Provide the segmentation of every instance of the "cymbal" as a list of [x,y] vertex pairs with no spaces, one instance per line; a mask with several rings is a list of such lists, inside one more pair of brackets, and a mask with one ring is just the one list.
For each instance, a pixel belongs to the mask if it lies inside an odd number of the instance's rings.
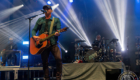
[[117,39],[113,39],[109,42],[111,43],[112,42],[117,42],[119,40]]
[[93,48],[90,46],[85,46],[85,48]]
[[93,48],[90,46],[82,46],[80,47],[87,48]]
[[84,40],[78,40],[74,42],[71,43],[76,43],[83,42],[87,42]]
[[101,39],[104,40],[110,40],[108,39]]

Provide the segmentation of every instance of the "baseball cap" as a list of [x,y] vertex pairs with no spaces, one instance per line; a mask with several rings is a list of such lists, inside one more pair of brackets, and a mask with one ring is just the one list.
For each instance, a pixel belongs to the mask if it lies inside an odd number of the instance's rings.
[[44,4],[43,9],[47,8],[52,10],[52,7],[49,5],[45,5]]

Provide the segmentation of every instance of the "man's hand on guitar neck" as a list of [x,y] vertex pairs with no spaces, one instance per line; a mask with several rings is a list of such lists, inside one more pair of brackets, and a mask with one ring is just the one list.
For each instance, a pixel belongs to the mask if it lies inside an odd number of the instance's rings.
[[33,36],[33,37],[35,41],[39,41],[40,39],[40,37],[38,36]]
[[59,36],[60,34],[57,32],[55,32],[55,36]]

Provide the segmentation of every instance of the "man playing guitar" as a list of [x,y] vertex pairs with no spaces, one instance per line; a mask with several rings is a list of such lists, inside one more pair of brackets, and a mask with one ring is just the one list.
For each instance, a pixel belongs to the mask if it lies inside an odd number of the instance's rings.
[[[50,43],[50,47],[46,48],[41,54],[42,61],[43,65],[44,76],[45,80],[49,80],[49,74],[48,65],[48,61],[49,53],[51,52],[55,58],[56,62],[57,71],[56,74],[56,80],[61,80],[62,68],[62,64],[61,53],[59,47],[57,46],[58,36],[60,35],[57,31],[61,29],[61,24],[59,18],[52,18],[54,17],[50,14],[53,12],[51,6],[47,5],[46,5],[42,7],[44,8],[43,9],[47,12],[45,12],[45,17],[42,17],[37,20],[39,21],[37,21],[35,26],[32,31],[32,35],[34,40],[36,41],[40,40],[40,37],[38,36],[36,36],[37,31],[39,31],[39,35],[42,35],[40,34],[45,33],[49,34],[49,35],[54,33],[56,35],[54,36],[49,39]],[[52,20],[53,22],[54,20],[53,27],[51,27]]]

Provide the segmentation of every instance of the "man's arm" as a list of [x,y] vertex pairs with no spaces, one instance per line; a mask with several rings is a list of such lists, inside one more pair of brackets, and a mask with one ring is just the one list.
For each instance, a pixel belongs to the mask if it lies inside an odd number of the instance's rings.
[[35,26],[32,31],[32,37],[35,36],[36,36],[36,31],[37,33],[38,29],[39,24],[38,24],[40,20],[40,17],[37,21]]
[[[56,19],[58,19],[57,22],[56,31],[59,31],[61,28],[61,23],[59,18]],[[59,36],[60,34],[61,33],[55,32],[55,36]]]
[[60,30],[61,28],[61,23],[59,18],[56,19],[58,19],[57,22],[57,30]]

